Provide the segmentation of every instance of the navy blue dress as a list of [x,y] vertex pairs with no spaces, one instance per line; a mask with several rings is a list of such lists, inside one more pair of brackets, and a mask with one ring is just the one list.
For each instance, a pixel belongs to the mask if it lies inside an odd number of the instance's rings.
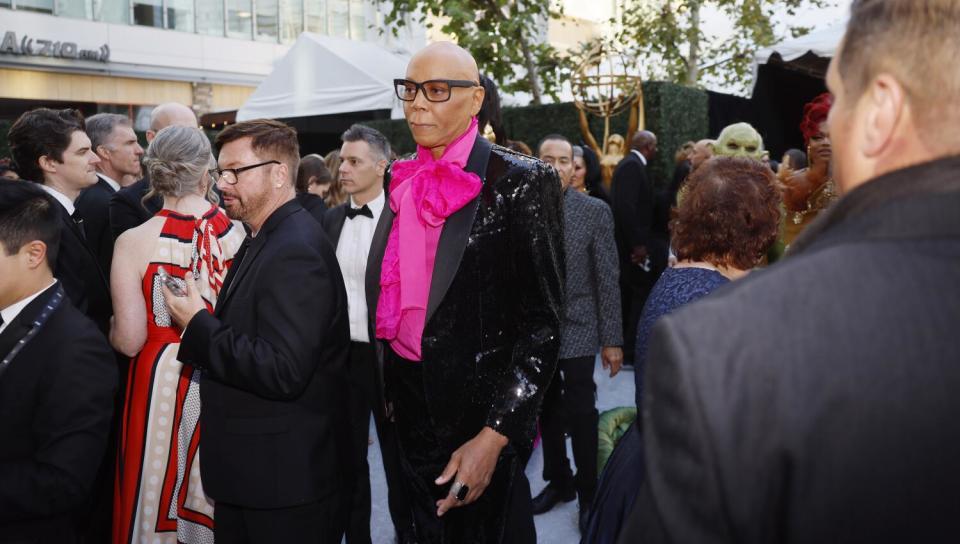
[[[602,472],[591,511],[587,530],[580,541],[585,544],[613,544],[616,540],[624,519],[632,507],[644,477],[644,467],[642,435],[638,420],[629,429],[617,444]],[[638,325],[635,358],[636,401],[639,415],[642,409],[643,376],[650,333],[656,321],[661,317],[688,303],[693,302],[730,281],[716,271],[699,268],[666,268],[649,295]]]

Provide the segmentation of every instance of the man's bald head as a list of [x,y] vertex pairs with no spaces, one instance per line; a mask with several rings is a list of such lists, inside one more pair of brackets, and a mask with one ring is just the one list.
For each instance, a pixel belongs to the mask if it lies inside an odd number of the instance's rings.
[[181,126],[196,127],[198,124],[197,117],[192,109],[182,104],[174,102],[161,104],[154,108],[151,114],[150,127],[147,133],[147,138],[150,142],[156,134],[160,130],[169,126]]
[[657,139],[655,134],[646,130],[642,130],[635,133],[631,139],[631,149],[636,150],[642,154],[648,161],[652,159],[656,153],[657,149]]
[[420,145],[430,149],[435,158],[439,158],[447,146],[467,131],[473,118],[478,114],[482,106],[485,92],[479,80],[479,71],[476,61],[466,50],[450,42],[439,42],[430,45],[415,54],[408,65],[405,77],[407,90],[427,81],[434,81],[434,93],[437,85],[443,86],[444,81],[449,88],[449,96],[442,90],[427,97],[425,89],[419,88],[411,101],[403,101],[404,113],[414,139]]

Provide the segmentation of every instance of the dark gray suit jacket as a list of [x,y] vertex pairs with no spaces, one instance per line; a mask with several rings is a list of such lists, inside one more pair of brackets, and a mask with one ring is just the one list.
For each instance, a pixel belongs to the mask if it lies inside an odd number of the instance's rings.
[[564,191],[563,204],[566,281],[564,318],[561,329],[560,359],[595,355],[600,347],[623,346],[619,281],[619,265],[615,243],[613,219],[609,206],[600,200],[571,189]]
[[960,539],[960,393],[960,156],[915,166],[877,178],[852,191],[816,221],[794,244],[792,257],[661,319],[654,329],[646,378],[649,387],[642,416],[649,478],[619,542],[809,542],[953,542]]

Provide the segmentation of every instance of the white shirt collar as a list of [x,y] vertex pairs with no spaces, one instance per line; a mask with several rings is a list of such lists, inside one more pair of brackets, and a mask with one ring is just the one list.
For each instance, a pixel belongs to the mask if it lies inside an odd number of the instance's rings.
[[52,196],[67,210],[68,214],[72,216],[75,210],[74,202],[65,195],[47,185],[41,184],[41,188],[43,189]]
[[111,178],[104,174],[100,172],[96,174],[105,181],[112,187],[115,192],[121,190],[121,185],[117,182]]
[[[375,219],[379,217],[385,204],[385,193],[381,190],[378,196],[367,204],[373,214]],[[354,204],[352,195],[350,198],[350,206],[353,208],[360,208]]]
[[22,310],[41,294],[44,292],[56,283],[56,278],[50,284],[45,287],[21,300],[10,305],[0,311],[0,317],[2,317],[3,323],[0,327],[0,333],[17,317]]
[[630,151],[640,158],[641,162],[646,166],[647,165],[647,161],[644,155],[637,150],[635,148]]

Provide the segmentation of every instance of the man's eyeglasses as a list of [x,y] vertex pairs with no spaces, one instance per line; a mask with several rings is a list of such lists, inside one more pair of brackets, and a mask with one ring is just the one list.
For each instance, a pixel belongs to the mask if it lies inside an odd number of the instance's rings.
[[216,169],[216,176],[232,186],[238,183],[239,175],[243,172],[263,166],[271,164],[281,164],[280,161],[274,160],[269,160],[263,162],[238,168],[220,169]]
[[400,100],[410,102],[414,101],[418,92],[421,91],[426,99],[431,102],[444,102],[450,100],[452,93],[452,88],[456,87],[465,88],[471,88],[480,86],[477,82],[466,80],[449,80],[441,79],[424,81],[419,83],[411,80],[403,79],[395,79],[394,82],[396,94]]

